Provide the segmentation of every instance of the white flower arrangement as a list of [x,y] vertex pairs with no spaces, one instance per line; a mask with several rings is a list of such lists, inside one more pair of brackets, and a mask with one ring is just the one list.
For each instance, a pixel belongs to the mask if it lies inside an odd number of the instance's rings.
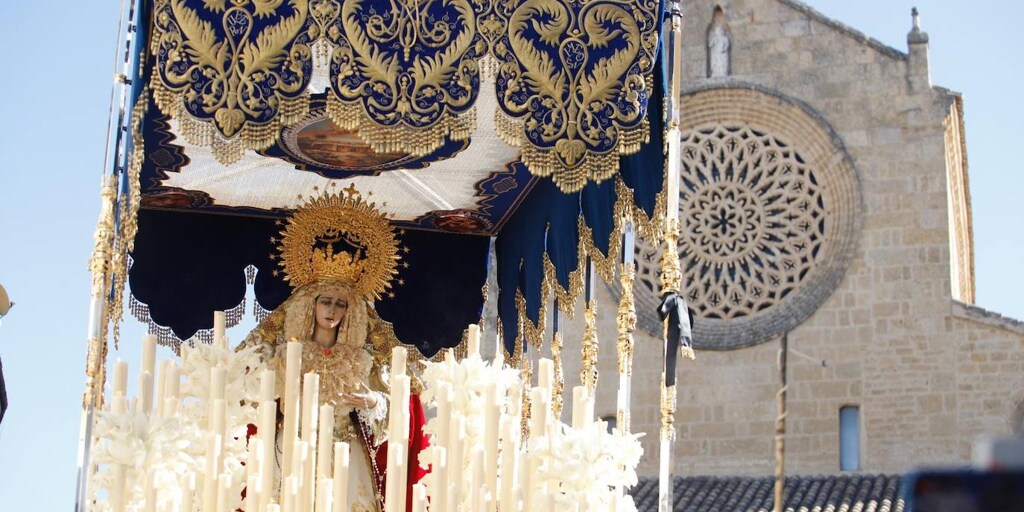
[[[183,347],[181,365],[181,398],[176,414],[160,416],[156,409],[151,412],[143,410],[138,400],[121,415],[107,409],[97,412],[95,424],[93,462],[97,470],[91,479],[90,491],[93,497],[94,510],[107,511],[112,509],[111,494],[120,484],[116,482],[119,464],[123,467],[126,511],[142,510],[146,500],[146,486],[157,490],[157,507],[173,507],[176,511],[189,490],[181,488],[181,476],[190,473],[197,476],[195,495],[201,497],[203,480],[200,476],[206,471],[206,456],[211,389],[211,370],[219,366],[225,369],[225,423],[228,434],[222,445],[220,472],[231,474],[233,485],[228,504],[233,511],[241,505],[241,491],[244,486],[244,465],[248,452],[246,435],[247,425],[255,422],[260,372],[264,366],[255,347],[236,352],[223,346],[201,344],[194,348]],[[192,502],[197,507],[201,505],[197,499]]]
[[[125,495],[129,510],[140,509],[145,499],[145,479],[148,474],[153,488],[173,490],[159,494],[159,502],[161,506],[171,501],[181,499],[178,478],[183,472],[196,470],[197,460],[190,449],[199,433],[197,429],[178,418],[162,418],[143,412],[136,404],[123,415],[104,410],[97,413],[95,428],[97,440],[93,454],[93,462],[99,467],[92,479],[93,490],[106,489],[108,494],[116,487],[114,466],[121,463],[125,468]],[[99,510],[110,510],[109,495],[107,500],[98,502]]]
[[[628,434],[615,429],[611,432],[606,431],[605,422],[593,422],[577,430],[561,422],[547,435],[531,438],[528,443],[528,450],[531,457],[537,457],[539,483],[554,491],[556,510],[570,510],[578,503],[585,503],[584,510],[607,510],[616,489],[633,487],[638,481],[636,469],[643,452],[639,439],[643,434]],[[635,512],[635,506],[628,495],[619,497],[619,512]]]
[[[519,372],[501,363],[486,362],[479,355],[474,354],[457,361],[449,353],[441,362],[423,361],[424,369],[420,375],[424,385],[421,397],[425,406],[435,409],[438,407],[438,392],[443,384],[449,384],[453,392],[450,412],[451,416],[464,418],[464,433],[466,437],[466,446],[473,447],[483,442],[485,396],[483,391],[492,385],[496,388],[499,403],[504,404],[502,412],[507,413],[514,404],[508,404],[505,399],[508,390],[521,385]],[[426,432],[431,435],[437,435],[437,418],[432,418],[425,426]],[[472,452],[467,450],[466,454],[467,458]]]

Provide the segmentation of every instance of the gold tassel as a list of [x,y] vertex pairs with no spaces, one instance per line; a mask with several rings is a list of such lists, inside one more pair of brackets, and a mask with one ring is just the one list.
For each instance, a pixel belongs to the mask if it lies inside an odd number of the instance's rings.
[[563,338],[561,332],[555,332],[551,342],[551,350],[554,369],[554,381],[552,391],[552,406],[555,419],[560,419],[563,408],[564,374],[561,353],[563,345]]
[[[633,287],[635,279],[635,267],[631,264],[623,264],[620,276],[620,283],[622,289],[618,311],[617,320],[618,336],[617,340],[618,372],[620,376],[624,376],[627,380],[631,380],[635,340],[633,336],[637,321]],[[630,432],[630,410],[624,407],[617,411],[617,427],[624,432]]]
[[582,343],[582,368],[580,376],[581,384],[585,386],[590,393],[593,393],[596,388],[598,380],[597,360],[599,344],[597,332],[596,319],[596,310],[597,306],[595,298],[588,301],[584,314],[585,324]]

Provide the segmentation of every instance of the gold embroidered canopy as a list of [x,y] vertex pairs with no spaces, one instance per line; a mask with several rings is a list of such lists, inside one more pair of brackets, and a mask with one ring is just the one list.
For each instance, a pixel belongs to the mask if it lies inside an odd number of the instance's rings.
[[[141,0],[139,25],[150,28],[138,40],[127,128],[129,157],[111,193],[118,206],[113,259],[97,275],[110,275],[110,319],[116,328],[129,258],[132,254],[130,310],[170,345],[202,331],[212,309],[227,310],[229,326],[243,315],[244,281],[255,287],[257,317],[277,305],[290,288],[268,257],[274,222],[290,217],[297,196],[318,189],[355,189],[373,197],[391,225],[409,233],[401,238],[412,268],[400,295],[376,289],[382,310],[393,309],[391,320],[412,339],[448,340],[457,326],[423,326],[424,313],[403,324],[401,301],[441,290],[474,299],[444,307],[473,318],[486,265],[489,236],[498,260],[499,313],[507,346],[522,336],[537,342],[542,336],[546,297],[555,296],[564,312],[582,295],[584,275],[591,262],[604,280],[613,280],[619,263],[624,225],[631,224],[645,237],[660,240],[667,195],[663,180],[664,60],[658,55],[661,5],[653,0],[525,1],[464,0]],[[210,270],[187,281],[169,276],[197,274],[199,268]],[[436,269],[450,267],[458,271],[443,277]]]
[[477,127],[477,103],[485,82],[494,83],[495,125],[502,141],[521,149],[522,162],[535,176],[550,177],[563,192],[576,192],[590,182],[600,182],[618,173],[620,156],[635,153],[648,137],[647,105],[653,89],[653,71],[658,51],[660,3],[650,0],[155,0],[150,51],[155,59],[151,82],[155,103],[176,121],[187,143],[212,148],[213,157],[226,164],[238,161],[248,151],[264,151],[279,141],[283,128],[296,124],[309,114],[312,97],[325,97],[324,113],[341,129],[350,130],[376,153],[405,153],[419,158],[456,141],[468,141]]

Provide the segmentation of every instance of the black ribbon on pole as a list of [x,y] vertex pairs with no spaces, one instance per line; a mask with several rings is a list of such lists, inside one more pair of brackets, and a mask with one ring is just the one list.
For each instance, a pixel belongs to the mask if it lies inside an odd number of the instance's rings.
[[675,385],[677,362],[680,350],[684,348],[692,352],[692,332],[693,310],[688,307],[684,297],[674,292],[668,292],[663,295],[661,304],[658,308],[658,315],[663,322],[667,320],[667,342],[665,362],[665,383],[666,387]]

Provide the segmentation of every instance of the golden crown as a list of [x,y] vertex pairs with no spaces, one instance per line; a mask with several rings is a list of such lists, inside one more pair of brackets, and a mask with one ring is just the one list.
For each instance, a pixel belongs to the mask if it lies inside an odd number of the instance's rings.
[[325,279],[341,279],[349,282],[358,294],[378,299],[391,288],[400,258],[398,241],[393,227],[375,203],[367,203],[353,185],[337,193],[325,192],[307,201],[292,214],[282,232],[279,261],[285,275],[285,280],[295,289],[314,281]]

